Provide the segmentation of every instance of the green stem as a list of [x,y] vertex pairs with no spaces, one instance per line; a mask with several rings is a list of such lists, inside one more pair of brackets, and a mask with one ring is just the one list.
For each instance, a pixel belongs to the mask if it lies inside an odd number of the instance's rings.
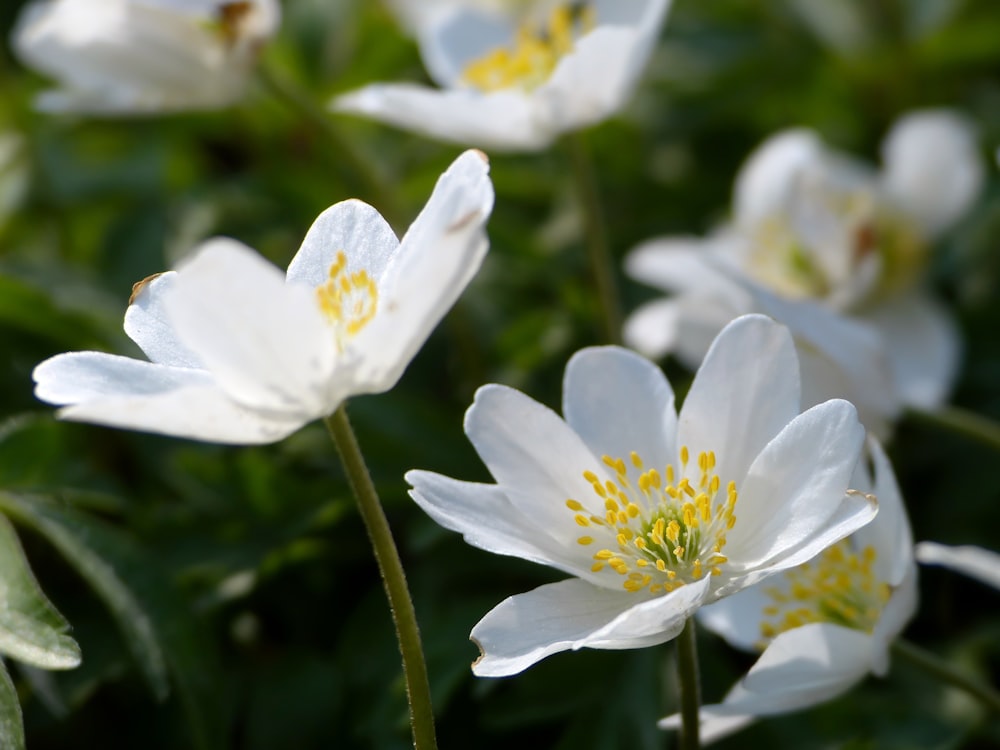
[[341,131],[328,113],[318,107],[307,92],[303,91],[287,77],[261,66],[259,77],[266,88],[296,114],[306,120],[319,131],[328,142],[324,150],[334,154],[339,163],[346,164],[358,180],[367,197],[398,232],[405,229],[409,222],[397,199],[395,192],[380,170],[362,151],[356,143],[352,143]]
[[681,727],[680,744],[681,750],[698,750],[700,746],[699,732],[700,728],[699,712],[700,706],[700,690],[695,627],[694,618],[689,618],[677,639],[677,663],[679,680],[682,723]]
[[909,417],[926,424],[939,426],[1000,451],[1000,424],[988,418],[955,406],[946,406],[931,410],[926,410],[913,407],[909,407],[906,413]]
[[892,645],[892,651],[894,655],[921,669],[942,682],[962,690],[977,699],[987,708],[995,713],[1000,714],[1000,695],[990,687],[954,669],[950,663],[916,645],[902,639],[896,639]]
[[342,461],[372,545],[389,602],[400,648],[409,706],[414,745],[417,750],[436,750],[435,726],[427,672],[415,611],[407,584],[403,567],[386,517],[348,417],[345,406],[341,405],[335,412],[324,420]]
[[594,166],[583,133],[575,132],[567,137],[575,181],[582,211],[590,264],[601,310],[603,315],[606,341],[613,344],[620,344],[623,321],[616,280],[616,270],[610,250],[604,212],[600,198]]

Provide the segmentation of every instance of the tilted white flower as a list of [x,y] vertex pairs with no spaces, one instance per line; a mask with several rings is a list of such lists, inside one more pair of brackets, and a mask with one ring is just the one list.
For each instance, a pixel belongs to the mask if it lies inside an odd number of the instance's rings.
[[[641,307],[626,323],[625,338],[630,345],[653,357],[672,351],[690,363],[699,361],[712,334],[733,315],[754,311],[764,312],[791,326],[807,350],[803,361],[822,379],[807,387],[817,392],[807,402],[837,396],[856,400],[866,425],[883,438],[902,404],[932,409],[946,399],[958,366],[960,343],[952,318],[924,288],[923,277],[931,241],[967,209],[982,185],[983,171],[970,125],[949,111],[922,111],[901,118],[883,144],[883,169],[880,174],[827,148],[815,133],[801,129],[785,131],[767,140],[747,161],[736,180],[732,221],[708,239],[665,238],[644,243],[627,257],[626,270],[636,279],[676,294]],[[863,348],[827,344],[835,339],[846,345],[853,338]]]
[[477,271],[488,247],[484,226],[493,206],[493,191],[484,154],[470,150],[458,158],[439,180],[426,206],[400,242],[377,211],[357,200],[335,204],[316,219],[285,274],[242,244],[226,237],[209,240],[176,270],[138,285],[125,316],[125,331],[149,357],[149,362],[97,352],[59,354],[37,366],[34,373],[37,398],[64,406],[59,417],[222,443],[247,444],[277,441],[312,420],[329,414],[349,395],[383,392],[394,385],[413,356]]
[[[735,732],[759,716],[781,714],[814,705],[844,693],[871,673],[882,676],[889,670],[889,647],[913,616],[917,605],[917,573],[909,523],[891,465],[878,443],[869,441],[874,470],[874,483],[863,461],[859,463],[851,485],[877,496],[880,511],[874,521],[800,566],[701,610],[697,619],[739,649],[764,652],[742,680],[732,688],[722,703],[701,706],[702,738],[706,743]],[[679,714],[660,721],[662,728],[680,727]]]
[[374,84],[334,99],[335,110],[361,114],[442,140],[497,150],[540,150],[562,133],[597,123],[622,108],[633,91],[655,43],[670,0],[595,0],[583,3],[563,3],[549,9],[547,18],[532,18],[518,26],[519,14],[497,12],[461,4],[436,14],[420,35],[421,50],[428,72],[441,89],[412,84]]
[[971,577],[995,588],[1000,588],[1000,555],[996,552],[972,545],[952,546],[926,541],[916,545],[916,557],[919,562],[926,565],[938,565]]
[[35,0],[24,8],[12,36],[12,48],[26,65],[59,81],[59,88],[41,93],[37,103],[42,110],[102,113],[135,113],[220,108],[242,98],[261,46],[277,31],[281,19],[278,0]]
[[678,416],[671,387],[659,369],[641,356],[617,347],[587,348],[570,358],[564,378],[563,418],[517,391],[496,384],[481,388],[466,416],[465,431],[497,483],[493,485],[464,482],[421,470],[407,473],[413,499],[442,526],[463,533],[467,542],[485,550],[547,564],[575,577],[505,599],[476,625],[471,635],[483,653],[472,669],[480,676],[514,675],[554,652],[583,648],[624,649],[658,644],[675,637],[697,608],[808,559],[869,521],[876,511],[870,499],[846,491],[862,447],[863,431],[852,405],[836,399],[800,414],[798,364],[789,331],[762,315],[741,317],[726,327],[711,347]]

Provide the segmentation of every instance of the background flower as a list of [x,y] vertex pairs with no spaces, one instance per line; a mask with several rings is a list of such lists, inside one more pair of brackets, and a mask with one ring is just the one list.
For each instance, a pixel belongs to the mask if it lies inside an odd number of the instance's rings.
[[[703,741],[710,742],[738,730],[757,717],[789,712],[824,702],[851,689],[870,672],[883,677],[889,669],[889,647],[915,613],[917,605],[917,574],[909,523],[892,468],[878,443],[868,442],[874,467],[874,482],[863,462],[859,464],[850,485],[856,491],[876,494],[880,510],[874,521],[804,564],[699,611],[698,620],[739,649],[764,652],[742,680],[733,687],[721,703],[705,705],[701,708]],[[660,721],[662,728],[678,728],[678,714]]]
[[409,361],[476,272],[489,245],[483,228],[492,208],[493,196],[485,155],[471,151],[461,155],[441,177],[429,202],[400,242],[376,210],[356,200],[332,206],[317,218],[285,275],[236,240],[221,238],[206,242],[179,270],[138,283],[125,318],[125,330],[150,358],[148,362],[97,352],[60,354],[40,364],[34,371],[37,398],[65,406],[60,417],[224,443],[265,443],[281,439],[309,421],[331,414],[348,395],[386,391],[398,380]]
[[919,562],[926,565],[938,565],[962,573],[994,587],[1000,589],[1000,556],[996,552],[972,545],[951,546],[925,541],[916,545],[916,557]]
[[875,512],[874,502],[845,492],[860,451],[863,432],[849,403],[834,400],[799,415],[798,367],[788,331],[764,316],[745,316],[727,326],[710,349],[678,416],[674,409],[673,392],[660,370],[643,358],[615,347],[582,350],[567,363],[562,406],[566,421],[515,390],[494,385],[481,388],[465,420],[465,431],[498,484],[474,485],[419,470],[407,473],[413,499],[443,526],[463,533],[467,542],[487,550],[550,565],[575,577],[509,598],[489,612],[471,632],[483,654],[472,669],[481,676],[513,675],[552,653],[581,647],[619,649],[654,645],[675,637],[696,609],[803,561],[869,521]]
[[11,44],[23,63],[58,81],[60,88],[41,93],[37,103],[42,110],[114,113],[134,113],[225,107],[242,97],[261,46],[276,32],[280,21],[280,6],[277,0],[36,0],[24,8]]
[[556,5],[545,19],[534,18],[517,28],[518,14],[493,12],[458,3],[437,15],[421,36],[421,52],[428,72],[441,89],[411,84],[374,84],[334,99],[335,110],[361,114],[435,138],[478,147],[502,150],[537,150],[547,147],[559,134],[597,123],[618,111],[631,95],[657,38],[670,0],[598,0],[589,3]]
[[[960,344],[951,315],[927,292],[923,279],[932,240],[959,218],[977,196],[984,176],[971,126],[957,114],[946,111],[920,111],[900,118],[883,143],[884,168],[880,174],[826,147],[815,133],[804,129],[784,131],[770,138],[749,157],[735,180],[732,221],[707,239],[662,239],[645,242],[625,259],[629,275],[679,296],[642,307],[626,322],[625,337],[629,344],[654,357],[673,350],[690,365],[700,360],[707,339],[730,315],[753,311],[766,312],[792,327],[805,350],[803,360],[811,373],[803,379],[817,392],[808,401],[840,396],[857,401],[866,425],[884,438],[901,403],[930,409],[946,400],[957,370]],[[835,344],[847,334],[862,342],[863,357]],[[851,360],[870,363],[860,378]],[[839,315],[851,322],[843,325],[834,322]]]

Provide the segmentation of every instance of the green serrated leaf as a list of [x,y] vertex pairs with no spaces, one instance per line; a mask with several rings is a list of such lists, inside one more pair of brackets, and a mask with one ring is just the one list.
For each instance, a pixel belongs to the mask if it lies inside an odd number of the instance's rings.
[[70,626],[44,595],[32,573],[15,531],[6,518],[0,515],[0,653],[29,664],[47,669],[66,669],[76,667],[80,662],[80,648],[68,634]]
[[4,663],[0,659],[0,746],[7,750],[25,750],[25,741],[21,709],[16,690]]
[[0,492],[0,509],[34,529],[52,543],[104,601],[115,618],[142,672],[155,695],[162,700],[169,693],[168,668],[173,675],[175,687],[186,711],[195,747],[208,750],[225,745],[220,711],[214,709],[220,692],[214,678],[213,662],[187,607],[153,561],[128,537],[109,526],[83,513],[61,505],[46,497]]

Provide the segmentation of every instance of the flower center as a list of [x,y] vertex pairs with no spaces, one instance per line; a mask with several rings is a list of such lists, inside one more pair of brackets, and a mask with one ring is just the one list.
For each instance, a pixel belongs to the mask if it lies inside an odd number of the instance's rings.
[[[642,459],[635,451],[629,455],[636,481],[630,480],[628,467],[623,459],[603,455],[602,460],[616,477],[602,481],[594,472],[586,471],[582,475],[592,485],[594,496],[585,502],[569,499],[566,504],[578,525],[592,531],[576,540],[581,546],[600,546],[593,556],[592,572],[622,576],[622,587],[631,593],[647,589],[654,594],[672,591],[707,574],[722,575],[721,565],[728,561],[722,551],[726,543],[726,533],[736,522],[734,510],[738,495],[734,482],[730,482],[724,495],[720,495],[720,479],[715,473],[716,458],[713,452],[701,452],[689,475],[689,449],[685,446],[680,449],[680,471],[667,464],[663,475],[655,468],[645,470]],[[593,510],[599,501],[600,512]]]
[[889,585],[876,579],[873,569],[877,551],[870,545],[856,552],[846,539],[828,548],[813,560],[785,572],[783,581],[779,579],[779,584],[766,588],[765,592],[773,603],[763,609],[764,618],[761,623],[761,634],[765,640],[761,647],[780,633],[814,622],[827,622],[869,632],[873,630],[891,593]]
[[318,305],[333,329],[339,351],[343,351],[348,339],[354,336],[367,325],[376,314],[378,299],[378,287],[365,269],[352,272],[348,271],[346,254],[341,249],[329,269],[327,280],[315,288]]
[[753,232],[748,262],[751,275],[781,295],[799,299],[805,298],[826,300],[838,308],[855,308],[912,285],[925,265],[928,247],[912,223],[867,191],[840,191],[816,188],[783,214],[772,215],[759,223]]
[[573,49],[575,39],[595,26],[594,9],[585,3],[569,3],[556,7],[550,14],[546,23],[540,27],[524,23],[518,30],[512,46],[497,48],[467,64],[463,74],[463,81],[467,84],[486,92],[516,87],[529,91],[544,83],[554,70],[559,60]]

